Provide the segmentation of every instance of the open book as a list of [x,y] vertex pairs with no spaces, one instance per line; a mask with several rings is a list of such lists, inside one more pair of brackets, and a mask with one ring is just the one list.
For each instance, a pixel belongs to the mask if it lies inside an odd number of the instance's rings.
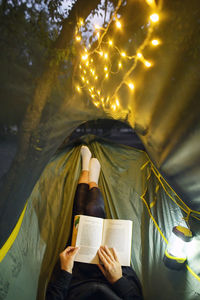
[[106,245],[110,248],[115,248],[121,265],[126,266],[130,266],[131,251],[132,231],[132,221],[127,220],[105,219],[94,217],[82,215],[76,215],[74,220],[72,242],[72,246],[79,246],[80,250],[76,256],[75,261],[88,263],[95,264],[99,264],[99,260],[98,256],[97,251],[101,245]]

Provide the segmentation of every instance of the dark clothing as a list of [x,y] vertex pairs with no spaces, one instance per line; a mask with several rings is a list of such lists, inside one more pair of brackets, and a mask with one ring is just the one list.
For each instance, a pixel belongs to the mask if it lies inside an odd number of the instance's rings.
[[[73,279],[73,275],[63,270],[60,271],[55,282],[49,284],[46,296],[46,300],[69,300],[92,299],[96,300],[99,299],[106,300],[104,299],[115,300],[123,299],[126,300],[143,300],[142,294],[141,287],[136,275],[132,268],[127,267],[123,267],[123,277],[113,284],[110,284],[103,276],[98,274],[98,269],[100,273],[100,271],[97,266],[85,264],[85,271],[83,268],[82,273],[78,272],[80,277],[87,271],[87,276],[83,279],[79,281],[79,278]],[[83,264],[79,263],[74,263],[78,266],[79,272]]]
[[[83,299],[88,300],[99,300],[97,299],[105,300],[110,299],[115,300],[124,299],[126,300],[143,299],[141,286],[136,274],[132,268],[128,267],[122,267],[123,277],[113,284],[110,284],[96,265],[74,262],[73,275],[63,270],[59,270],[54,281],[49,283],[46,296],[46,300],[72,300],[74,299],[79,300]],[[89,190],[88,184],[81,183],[83,184],[78,184],[75,196],[73,210],[73,220],[75,215],[86,215],[103,218],[106,217],[103,198],[99,189],[95,187]],[[71,236],[67,244],[71,245]]]

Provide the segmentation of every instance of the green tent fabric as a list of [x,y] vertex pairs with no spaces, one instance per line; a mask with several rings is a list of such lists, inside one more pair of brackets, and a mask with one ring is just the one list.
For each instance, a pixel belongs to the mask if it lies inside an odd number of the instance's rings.
[[[142,283],[145,299],[183,299],[192,300],[199,299],[200,291],[200,257],[198,251],[200,247],[200,237],[197,233],[188,251],[188,265],[191,270],[185,269],[178,272],[169,270],[164,266],[163,257],[166,246],[164,238],[169,239],[172,228],[175,224],[184,224],[185,213],[172,199],[185,208],[175,193],[166,182],[161,180],[154,166],[145,152],[125,146],[114,144],[104,140],[97,140],[92,137],[86,140],[93,155],[98,158],[102,166],[100,178],[100,185],[105,201],[106,211],[109,218],[133,219],[132,264]],[[12,247],[1,264],[0,277],[0,300],[21,299],[44,299],[45,288],[59,254],[66,244],[70,230],[73,199],[80,171],[80,146],[68,146],[67,148],[57,153],[49,162],[36,184],[30,197],[20,231]],[[198,224],[192,216],[190,220],[198,230]],[[158,226],[164,237],[159,233]],[[191,274],[192,270],[196,275]],[[39,284],[37,289],[38,279]]]
[[[86,142],[102,164],[100,184],[105,199],[108,216],[114,218],[133,219],[134,225],[132,263],[142,283],[146,299],[177,299],[194,300],[199,299],[200,255],[200,223],[199,219],[200,203],[200,150],[199,59],[199,19],[200,9],[199,0],[185,1],[174,0],[168,1],[153,1],[160,15],[160,24],[151,32],[162,41],[159,48],[153,49],[149,46],[143,49],[144,57],[152,60],[154,65],[146,70],[140,61],[132,74],[136,89],[130,93],[125,84],[119,92],[120,110],[113,111],[112,106],[96,108],[87,92],[76,93],[74,87],[69,79],[75,77],[72,60],[66,62],[66,78],[62,77],[64,69],[57,71],[59,67],[54,61],[45,69],[41,76],[21,128],[16,155],[7,174],[0,182],[0,259],[2,259],[0,266],[0,300],[25,299],[34,299],[43,300],[46,286],[59,253],[63,248],[68,238],[70,228],[72,204],[78,177],[80,172],[80,146],[69,145],[61,152],[56,152],[59,147],[79,125],[91,120],[104,119],[119,120],[129,125],[140,138],[147,153],[106,141],[87,138],[81,142]],[[149,16],[152,12],[151,1],[124,1],[121,14],[122,19],[127,17],[127,34],[121,35],[120,46],[134,55],[146,37]],[[188,251],[188,265],[185,270],[177,273],[169,270],[164,266],[162,259],[166,246],[165,239],[169,238],[173,226],[180,222],[184,223],[183,216],[187,220],[195,235]],[[65,48],[67,35],[62,30],[57,49],[60,54]],[[110,88],[119,83],[114,79],[106,86],[111,94]],[[95,8],[99,1],[90,1]],[[9,248],[3,249],[9,239]],[[128,44],[131,36],[134,44]],[[15,111],[18,101],[11,109]],[[46,95],[40,102],[40,95]],[[75,24],[70,22],[70,30]],[[71,37],[68,46],[73,42]],[[115,35],[116,42],[119,36]],[[81,16],[79,11],[76,16]]]

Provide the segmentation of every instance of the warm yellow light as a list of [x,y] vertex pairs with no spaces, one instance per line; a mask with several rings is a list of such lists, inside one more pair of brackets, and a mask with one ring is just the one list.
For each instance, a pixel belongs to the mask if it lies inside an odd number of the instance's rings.
[[94,76],[95,75],[95,71],[93,69],[92,71],[92,75]]
[[100,56],[103,56],[103,51],[101,51],[99,52]]
[[134,85],[131,81],[128,85],[131,90],[135,89],[134,88]]
[[120,104],[119,101],[120,100],[116,99],[116,104],[119,108]]
[[79,21],[80,26],[83,26],[84,24],[84,22],[82,18],[80,18]]
[[109,71],[108,70],[107,66],[105,66],[104,69],[105,72]]
[[105,78],[108,78],[108,73],[106,73]]
[[137,55],[138,58],[142,58],[142,54],[138,52]]
[[98,40],[100,36],[100,33],[98,31],[97,34],[96,33]]
[[81,90],[79,86],[76,86],[77,91],[80,92]]
[[92,57],[90,61],[93,62],[93,61]]
[[159,45],[159,40],[154,39],[151,41],[152,45],[156,46]]
[[144,63],[146,67],[151,67],[152,64],[150,62],[146,61]]
[[86,64],[86,66],[89,66],[89,61],[87,61]]
[[101,100],[101,102],[104,102],[104,97],[102,97]]
[[89,80],[87,80],[86,83],[89,84]]
[[99,79],[98,78],[98,76],[95,76],[95,80]]
[[156,0],[146,0],[147,4],[148,4],[152,7],[156,6],[155,1]]
[[111,107],[113,110],[114,112],[116,109],[116,105],[114,103]]
[[84,83],[85,79],[83,75],[81,78]]
[[116,22],[116,27],[120,29],[122,26],[120,21],[118,19]]
[[82,69],[81,63],[79,66],[80,69]]
[[94,104],[95,106],[99,107],[99,103],[98,102],[94,102]]
[[119,68],[123,67],[122,66],[121,62],[119,62],[118,65]]
[[93,85],[91,88],[92,92],[94,89]]
[[79,36],[76,36],[76,41],[79,41],[77,42],[81,41],[81,36],[77,35]]
[[121,52],[121,56],[124,57],[126,57],[126,53],[125,52]]
[[82,55],[82,60],[87,60],[88,59],[88,55],[86,54],[84,55]]
[[93,94],[90,96],[93,98],[96,96]]
[[108,58],[108,54],[106,53],[104,53],[104,58],[107,59]]
[[100,90],[99,91],[98,89],[97,94],[100,95]]
[[94,27],[96,28],[94,29],[98,29],[96,30],[100,29],[100,27],[97,23]]
[[86,70],[82,71],[85,73],[83,74],[86,74]]
[[113,44],[112,40],[109,40],[109,45],[112,46]]
[[87,54],[88,51],[87,48],[84,48],[84,50]]
[[159,15],[156,13],[152,14],[150,17],[151,21],[155,23],[156,21],[157,23],[159,19]]

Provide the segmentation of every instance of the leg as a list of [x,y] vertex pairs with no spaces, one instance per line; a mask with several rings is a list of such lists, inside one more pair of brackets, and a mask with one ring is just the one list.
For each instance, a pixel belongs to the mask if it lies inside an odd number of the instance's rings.
[[100,165],[99,161],[95,158],[90,159],[89,179],[89,187],[88,198],[85,204],[86,205],[85,212],[86,215],[97,217],[104,218],[106,217],[104,203],[103,197],[100,190],[98,186],[98,182],[100,170]]
[[74,200],[73,213],[73,217],[76,215],[81,214],[85,214],[85,204],[87,200],[88,193],[89,187],[89,166],[91,157],[91,153],[88,147],[84,146],[82,146],[81,149],[82,165],[82,169],[81,174],[79,178],[78,185],[76,191]]

